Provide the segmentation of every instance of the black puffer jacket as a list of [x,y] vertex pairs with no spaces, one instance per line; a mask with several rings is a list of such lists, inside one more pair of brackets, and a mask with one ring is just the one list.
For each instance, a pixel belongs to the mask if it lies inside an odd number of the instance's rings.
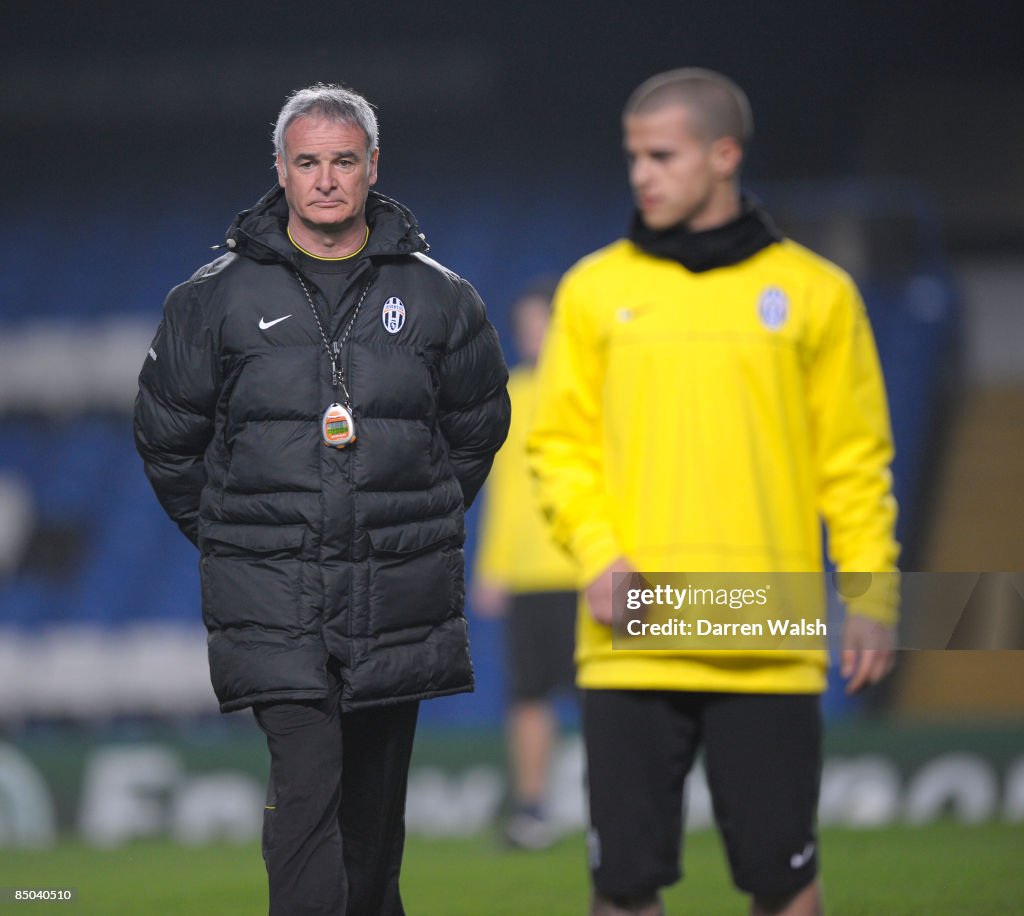
[[[142,371],[135,413],[135,441],[161,505],[200,549],[203,605],[212,681],[224,712],[267,701],[324,697],[329,655],[340,663],[343,709],[468,691],[473,683],[464,616],[464,512],[478,491],[508,430],[507,374],[496,334],[472,286],[423,254],[427,247],[411,212],[372,191],[366,209],[371,232],[341,305],[332,314],[312,283],[306,280],[329,340],[339,339],[364,288],[359,315],[341,355],[359,439],[341,451],[321,443],[322,412],[339,397],[332,385],[330,363],[310,305],[296,276],[298,258],[284,232],[288,208],[278,188],[236,219],[227,236],[231,250],[170,292],[161,323]],[[404,307],[404,323],[394,332],[384,325],[384,304],[396,298]]]

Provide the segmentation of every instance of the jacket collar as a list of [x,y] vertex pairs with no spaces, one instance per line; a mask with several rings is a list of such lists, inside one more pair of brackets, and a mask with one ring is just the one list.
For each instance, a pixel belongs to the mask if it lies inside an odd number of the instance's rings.
[[[227,247],[242,255],[261,262],[283,262],[297,267],[299,255],[287,236],[288,207],[282,187],[276,186],[265,194],[251,207],[240,212],[233,221],[226,235]],[[367,247],[360,253],[359,258],[391,257],[429,251],[429,247],[413,213],[398,202],[371,190],[366,203],[366,218],[371,231]]]
[[652,256],[676,261],[691,272],[698,273],[738,263],[750,257],[769,245],[782,240],[783,236],[769,216],[752,197],[744,195],[741,201],[741,215],[725,225],[698,232],[691,231],[681,224],[662,230],[651,230],[644,225],[638,212],[634,213],[628,238],[641,249]]

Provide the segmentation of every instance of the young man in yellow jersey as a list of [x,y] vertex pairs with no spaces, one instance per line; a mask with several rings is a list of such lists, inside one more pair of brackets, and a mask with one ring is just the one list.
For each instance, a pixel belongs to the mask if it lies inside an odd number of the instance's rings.
[[549,323],[555,278],[544,277],[531,282],[513,304],[512,315],[516,349],[521,362],[510,372],[508,389],[512,405],[512,421],[505,445],[497,455],[486,488],[471,608],[483,617],[505,617],[504,641],[509,704],[506,721],[507,744],[512,781],[512,809],[502,828],[503,839],[511,846],[534,850],[552,845],[556,837],[546,810],[550,770],[558,723],[553,700],[558,691],[574,691],[575,670],[573,663],[576,575],[572,562],[553,541],[534,498],[525,459],[525,439],[541,389],[537,387],[536,363]]
[[[893,573],[897,557],[889,464],[893,452],[883,385],[871,332],[856,287],[842,270],[781,236],[765,213],[741,192],[738,176],[753,126],[747,97],[731,80],[708,70],[686,69],[656,75],[634,91],[623,112],[624,144],[637,209],[629,236],[583,259],[566,274],[556,296],[553,324],[539,365],[540,400],[528,442],[531,464],[553,533],[579,562],[582,599],[576,653],[587,756],[591,828],[589,846],[595,916],[662,913],[659,890],[680,878],[683,783],[698,749],[702,749],[715,812],[736,886],[748,894],[755,914],[814,914],[822,912],[815,818],[821,767],[820,695],[828,663],[825,651],[647,651],[612,647],[613,577],[632,572],[786,573],[822,571],[821,521],[827,525],[831,555],[840,573]],[[842,670],[853,692],[884,677],[891,666],[895,605],[876,601],[851,607],[843,635]]]

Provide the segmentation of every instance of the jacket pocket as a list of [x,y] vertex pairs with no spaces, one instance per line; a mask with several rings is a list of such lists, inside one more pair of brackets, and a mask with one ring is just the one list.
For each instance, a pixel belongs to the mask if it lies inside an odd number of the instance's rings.
[[398,526],[370,531],[368,636],[383,637],[386,642],[412,642],[421,640],[432,627],[460,612],[464,593],[462,552],[463,526],[460,518],[444,517],[412,525]]
[[274,525],[243,525],[214,522],[204,522],[200,525],[199,540],[200,548],[204,555],[251,557],[249,556],[270,557],[277,555],[292,555],[300,553],[304,543],[307,529],[305,525],[278,526]]
[[460,546],[464,535],[463,525],[460,518],[445,516],[416,523],[376,529],[368,531],[372,556],[412,556],[432,549],[439,544],[448,543]]
[[305,526],[236,525],[206,522],[200,527],[201,577],[204,622],[212,629],[252,626],[298,633],[309,631],[316,616],[304,601],[302,584],[305,565],[301,556],[306,534]]

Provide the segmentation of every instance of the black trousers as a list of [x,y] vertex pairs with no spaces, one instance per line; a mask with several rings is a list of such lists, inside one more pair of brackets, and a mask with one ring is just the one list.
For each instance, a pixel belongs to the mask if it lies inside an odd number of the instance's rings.
[[405,837],[404,818],[408,772],[419,705],[415,702],[342,713],[335,688],[326,700],[257,705],[253,712],[266,737],[272,761],[261,845],[269,879],[270,916],[405,916],[398,885]]

